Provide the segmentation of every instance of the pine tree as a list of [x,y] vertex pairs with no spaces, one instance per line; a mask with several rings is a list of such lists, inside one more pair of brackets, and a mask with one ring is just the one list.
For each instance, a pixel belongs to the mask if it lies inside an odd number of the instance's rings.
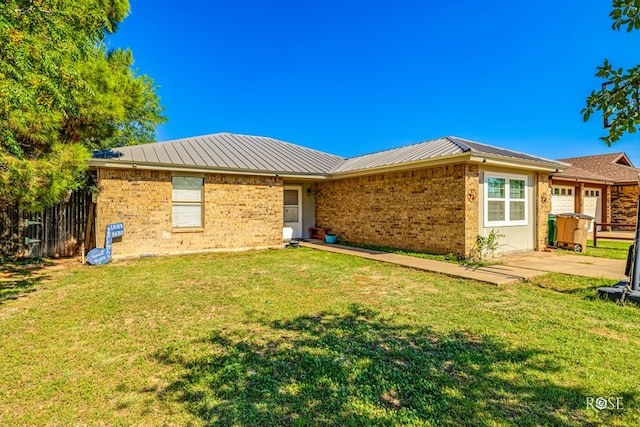
[[24,209],[37,210],[60,201],[68,192],[83,186],[87,162],[93,150],[154,141],[155,126],[165,121],[153,81],[145,75],[138,76],[133,68],[133,56],[129,50],[107,51],[104,42],[107,34],[113,33],[129,12],[128,0],[0,0],[0,206],[17,203]]

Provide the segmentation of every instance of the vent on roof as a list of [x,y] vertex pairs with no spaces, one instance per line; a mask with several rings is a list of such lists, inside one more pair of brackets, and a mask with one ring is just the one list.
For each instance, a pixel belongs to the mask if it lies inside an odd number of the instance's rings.
[[101,150],[99,151],[95,151],[93,154],[93,158],[104,158],[102,159],[118,158],[123,156],[123,153],[117,151],[109,150]]
[[631,162],[623,152],[615,161],[615,163],[618,164],[626,166],[630,166],[633,167],[633,165]]

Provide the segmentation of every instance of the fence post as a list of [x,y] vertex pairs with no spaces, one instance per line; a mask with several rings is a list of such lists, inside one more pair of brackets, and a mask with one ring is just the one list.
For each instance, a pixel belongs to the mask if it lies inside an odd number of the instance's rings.
[[598,223],[594,221],[593,236],[593,243],[595,249],[597,246],[597,237]]

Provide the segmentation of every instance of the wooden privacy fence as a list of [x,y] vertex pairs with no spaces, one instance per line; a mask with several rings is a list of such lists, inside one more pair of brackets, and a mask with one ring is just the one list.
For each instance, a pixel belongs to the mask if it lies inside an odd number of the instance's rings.
[[70,257],[79,255],[82,245],[85,244],[85,251],[92,248],[91,242],[95,240],[93,236],[93,219],[95,206],[90,193],[78,192],[71,194],[68,200],[37,213],[33,213],[22,211],[15,207],[0,210],[0,255],[4,257]]

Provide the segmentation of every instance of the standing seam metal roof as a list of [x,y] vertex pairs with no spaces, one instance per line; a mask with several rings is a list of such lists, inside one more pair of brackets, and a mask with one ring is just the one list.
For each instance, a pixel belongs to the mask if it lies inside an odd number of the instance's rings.
[[122,162],[127,163],[136,162],[172,166],[185,166],[217,169],[280,173],[305,174],[325,174],[343,162],[345,158],[270,138],[223,133],[209,135],[157,143],[115,148],[95,153],[94,159],[107,158],[114,163]]
[[520,152],[492,146],[472,141],[450,136],[379,152],[348,159],[334,170],[335,173],[356,171],[379,167],[396,165],[424,160],[434,159],[469,152],[480,154],[499,156],[514,160],[524,160],[552,164],[558,166],[565,166],[560,162]]
[[227,133],[208,135],[150,144],[122,147],[95,153],[94,159],[107,158],[113,163],[129,163],[136,162],[178,167],[182,166],[207,168],[234,171],[268,172],[277,174],[322,175],[357,171],[447,157],[468,152],[502,157],[506,159],[538,162],[557,167],[566,166],[560,162],[516,151],[505,149],[455,137],[445,137],[392,149],[346,159],[338,156],[267,137],[251,136]]

